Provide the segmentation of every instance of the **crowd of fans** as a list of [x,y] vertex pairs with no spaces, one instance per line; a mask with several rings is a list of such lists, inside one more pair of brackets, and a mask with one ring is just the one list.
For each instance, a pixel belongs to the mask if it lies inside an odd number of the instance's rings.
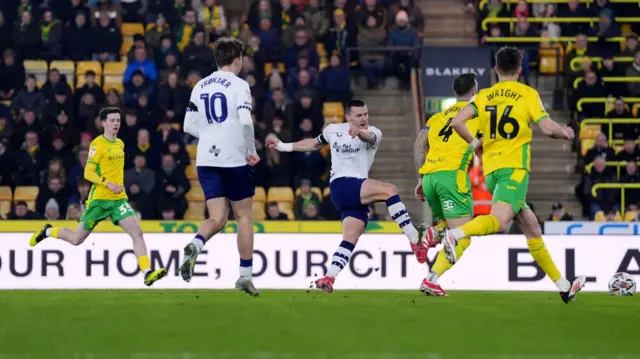
[[[234,14],[216,0],[1,0],[0,5],[0,147],[0,186],[40,186],[34,212],[22,202],[16,203],[7,218],[79,219],[91,185],[82,178],[89,142],[103,132],[96,114],[104,105],[121,107],[125,113],[119,135],[125,143],[126,159],[125,186],[130,200],[142,219],[182,219],[188,206],[185,196],[192,186],[184,171],[191,161],[185,147],[195,141],[179,130],[192,88],[201,78],[217,70],[210,46],[220,36],[240,38],[246,45],[242,77],[249,83],[254,100],[253,113],[256,132],[256,146],[262,159],[255,171],[256,187],[290,186],[301,191],[295,200],[295,219],[338,219],[329,198],[322,199],[311,191],[311,187],[326,187],[329,159],[318,151],[305,153],[282,153],[264,148],[264,138],[274,134],[285,142],[318,136],[324,125],[323,102],[347,102],[352,97],[347,47],[415,46],[420,44],[424,22],[421,10],[410,0],[391,2],[340,0],[277,1],[261,0],[252,3],[248,12]],[[100,75],[90,70],[84,74],[85,83],[77,87],[56,68],[49,68],[46,82],[39,85],[36,76],[26,71],[22,61],[31,59],[111,62],[127,61],[121,89],[111,88],[105,92],[100,85]],[[394,73],[408,85],[411,54],[398,53],[392,57],[381,51],[349,55],[351,60],[357,59],[370,88],[376,88],[387,73]],[[123,49],[122,25],[141,22],[147,31],[134,37],[132,47]],[[268,203],[267,219],[293,219],[277,210],[277,204]]]
[[[580,159],[578,169],[583,175],[575,193],[583,204],[583,216],[591,219],[614,220],[624,218],[619,213],[627,212],[626,220],[637,220],[637,210],[640,203],[640,190],[630,189],[625,190],[625,208],[622,208],[620,189],[597,190],[597,197],[592,195],[592,187],[599,183],[640,183],[640,173],[637,168],[640,163],[640,151],[638,144],[640,137],[640,122],[637,111],[625,98],[640,97],[640,48],[638,40],[638,23],[624,25],[616,22],[616,16],[640,17],[640,8],[635,4],[612,4],[607,0],[597,0],[589,4],[571,0],[564,4],[528,4],[524,0],[511,5],[499,0],[490,0],[478,13],[478,29],[480,42],[485,43],[489,37],[544,37],[540,43],[515,43],[524,49],[527,65],[537,59],[539,49],[559,44],[553,38],[564,37],[575,38],[569,44],[563,43],[562,52],[564,59],[558,69],[563,72],[567,104],[576,130],[580,130],[580,123],[586,119],[637,119],[626,124],[614,124],[610,132],[609,124],[602,124],[600,131],[596,130],[593,147],[581,151],[580,146],[576,146]],[[595,18],[594,23],[576,22],[531,21],[531,17],[544,18]],[[508,17],[515,18],[514,23],[492,23],[488,20],[488,30],[484,31],[481,26],[483,18]],[[618,77],[637,78],[638,82],[605,82],[604,77]],[[581,98],[609,98],[607,102],[577,104]],[[614,37],[623,38],[623,42],[607,40]],[[586,138],[583,132],[581,140]],[[529,71],[524,71],[525,78]]]

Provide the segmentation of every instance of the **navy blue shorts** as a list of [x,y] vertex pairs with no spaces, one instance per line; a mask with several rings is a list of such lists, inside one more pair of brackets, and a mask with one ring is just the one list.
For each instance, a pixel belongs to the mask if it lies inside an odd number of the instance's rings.
[[255,188],[252,176],[252,170],[250,166],[247,165],[239,167],[210,167],[198,166],[197,169],[198,178],[204,192],[206,200],[222,197],[227,198],[232,201],[239,201],[249,197],[253,197],[255,193]]
[[343,220],[347,217],[353,217],[361,220],[367,224],[368,222],[369,209],[367,205],[362,205],[360,195],[362,185],[365,180],[366,179],[346,177],[342,177],[334,180],[330,183],[330,192],[332,201],[337,209],[341,214],[341,219]]

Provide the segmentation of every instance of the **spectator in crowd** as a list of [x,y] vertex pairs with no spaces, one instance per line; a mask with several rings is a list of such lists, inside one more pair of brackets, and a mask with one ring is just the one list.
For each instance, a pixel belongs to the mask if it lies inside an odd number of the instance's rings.
[[[559,17],[564,18],[579,18],[590,17],[588,11],[584,5],[580,3],[580,0],[569,0],[567,6],[562,9],[559,13]],[[561,23],[562,35],[572,37],[578,35],[576,34],[584,33],[587,29],[588,24],[580,22],[571,22],[567,23]]]
[[[411,47],[416,48],[421,45],[421,40],[415,30],[409,26],[409,18],[406,12],[400,10],[395,17],[395,27],[390,31],[387,47]],[[415,51],[399,51],[392,54],[392,60],[394,71],[399,80],[402,87],[410,89],[410,72],[413,66]]]
[[75,21],[75,16],[80,13],[82,13],[85,19],[91,19],[91,10],[85,4],[83,0],[70,0],[66,6],[61,6],[62,4],[58,3],[58,6],[60,6],[60,11],[56,13],[61,20],[64,26],[66,27]]
[[41,55],[48,60],[57,60],[62,58],[63,29],[63,25],[55,18],[53,13],[49,8],[44,12],[40,27],[40,31],[42,44],[42,50]]
[[81,217],[82,211],[83,211],[80,205],[76,204],[72,204],[68,206],[66,215],[65,219],[68,220],[79,221]]
[[611,205],[615,205],[619,191],[612,189],[599,189],[595,198],[592,194],[593,185],[604,183],[614,183],[615,179],[610,168],[606,166],[604,157],[597,157],[594,161],[594,165],[590,174],[586,177],[584,187],[584,196],[586,200],[587,208],[590,208],[590,217],[593,218],[597,212]]
[[[384,70],[384,53],[377,51],[368,51],[360,54],[360,64],[367,81],[367,88],[372,89],[378,86]],[[358,36],[358,45],[363,48],[384,47],[386,38],[386,32],[384,28],[380,26],[375,16],[369,16],[366,21],[366,27],[360,28]],[[376,0],[367,0],[369,2]]]
[[[570,108],[577,110],[577,103],[579,99],[593,97],[597,98],[600,97],[608,97],[608,93],[605,87],[599,82],[596,73],[591,71],[585,74],[584,82],[580,83],[574,95],[574,99]],[[582,111],[580,111],[580,118],[599,118],[604,115],[604,111],[605,107],[604,103],[586,103],[582,105]]]
[[116,27],[120,28],[122,23],[122,8],[120,5],[120,1],[112,0],[97,0],[91,8],[93,13],[93,17],[91,22],[94,23],[98,20],[103,13],[107,13],[110,19],[115,22]]
[[111,20],[107,13],[101,13],[97,26],[92,31],[92,39],[94,46],[92,50],[93,53],[92,58],[93,61],[108,62],[117,61],[119,57],[120,49],[122,45],[122,36],[119,30]]
[[143,153],[137,153],[134,158],[134,167],[126,171],[124,175],[125,187],[129,188],[133,182],[138,183],[146,194],[152,195],[156,184],[156,177],[154,171],[147,167],[147,160]]
[[157,173],[156,180],[157,182],[156,187],[160,193],[160,200],[171,203],[175,212],[176,218],[181,219],[186,211],[187,205],[185,197],[186,193],[190,190],[190,185],[183,171],[178,170],[173,157],[171,154],[167,153],[162,156],[162,163],[160,169]]
[[12,171],[14,167],[14,159],[10,156],[12,155],[11,150],[8,145],[8,140],[5,138],[0,138],[0,186],[13,186],[13,175]]
[[[615,37],[621,37],[621,30],[618,24],[615,23],[613,19],[613,12],[609,9],[603,9],[599,15],[600,20],[596,26],[592,28],[592,36],[598,37],[599,39]],[[599,41],[596,45],[599,54],[604,55],[613,55],[619,53],[619,45],[615,43],[603,41]]]
[[[626,77],[640,77],[640,51],[634,55],[634,62],[627,68],[626,73]],[[640,96],[640,82],[629,82],[628,87],[629,95],[632,97],[636,97]]]
[[421,44],[424,31],[424,16],[420,7],[415,4],[415,0],[400,0],[398,10],[394,16],[395,19],[397,12],[402,11],[406,12],[408,15],[409,26],[416,31],[420,40]]
[[136,71],[140,71],[142,73],[146,80],[153,82],[158,81],[158,74],[157,69],[153,61],[149,60],[147,57],[147,52],[145,48],[135,48],[135,60],[128,64],[123,77],[124,84],[128,84]]
[[11,107],[14,112],[22,113],[26,110],[30,110],[41,113],[45,106],[46,100],[44,94],[38,89],[35,75],[28,75],[26,79],[24,88],[20,89],[12,100]]
[[125,83],[124,101],[126,106],[130,108],[136,107],[138,100],[141,96],[148,96],[153,93],[153,85],[152,81],[145,77],[143,72],[139,70],[135,70],[131,75],[131,78],[129,82]]
[[151,195],[143,191],[140,184],[137,182],[133,181],[126,186],[129,203],[137,209],[140,214],[142,219],[146,220],[155,218],[154,202]]
[[[161,48],[161,44],[164,39],[168,39],[170,42],[173,35],[170,26],[167,24],[165,16],[161,13],[157,15],[155,22],[148,27],[145,33],[145,37],[146,43],[152,52],[152,53],[156,53]],[[157,66],[162,63],[155,62]],[[156,61],[158,60],[157,55],[155,57]]]
[[135,23],[143,22],[145,18],[145,15],[148,10],[148,0],[120,0],[120,3],[122,18],[124,22]]
[[2,63],[0,65],[0,100],[5,101],[11,101],[16,94],[25,84],[25,70],[23,64],[16,60],[16,53],[11,49],[8,48],[3,51]]
[[76,188],[80,182],[84,179],[84,169],[86,165],[88,158],[88,149],[80,149],[77,153],[77,159],[76,163],[70,169],[68,175],[68,186],[71,188]]
[[29,209],[25,201],[18,201],[15,205],[13,211],[8,214],[7,219],[12,220],[38,220],[44,217],[39,214]]
[[[39,184],[40,172],[43,168],[45,159],[39,143],[40,140],[37,132],[29,131],[24,134],[24,141],[16,158],[15,169],[16,167],[17,184],[23,186],[36,186]],[[33,114],[32,112],[26,112]]]
[[303,30],[297,30],[295,37],[295,45],[287,49],[284,56],[284,63],[287,70],[296,66],[298,59],[302,53],[305,53],[308,60],[309,67],[318,68],[319,66],[319,57],[314,44],[309,41],[309,35],[307,31]]
[[76,125],[80,130],[84,130],[90,126],[93,120],[97,117],[98,113],[99,106],[94,96],[90,93],[85,93],[81,98],[76,115]]
[[[542,31],[546,31],[546,35],[551,38],[556,38],[562,36],[562,30],[560,24],[556,22],[548,21],[550,22],[545,22],[541,24]],[[544,9],[544,13],[540,16],[547,18],[556,18],[556,6],[553,4],[534,4],[534,6],[540,6]]]
[[[266,159],[265,163],[267,166],[267,174],[264,178],[268,178],[267,187],[290,186],[291,170],[290,171],[291,165],[290,153],[282,153],[272,148],[266,150]],[[269,138],[271,134],[266,137]],[[281,137],[276,136],[277,138]]]
[[624,139],[623,149],[619,153],[615,155],[615,161],[632,162],[640,162],[640,151],[635,143],[637,137],[629,136]]
[[[48,98],[48,103],[46,104],[42,114],[46,122],[50,123],[55,121],[56,116],[62,111],[63,111],[70,116],[74,117],[75,112],[72,100],[68,95],[67,90],[63,84],[57,84],[53,89],[53,94],[52,98]],[[46,86],[43,90],[46,98],[47,93],[47,89]]]
[[66,59],[73,61],[81,61],[88,60],[92,55],[94,48],[94,42],[91,38],[91,32],[90,25],[87,24],[87,18],[83,11],[75,14],[75,19],[73,23],[69,23],[64,30],[63,41],[63,51]]
[[316,203],[317,202],[310,202],[305,205],[304,210],[304,216],[303,214],[302,220],[308,221],[310,220],[323,221],[326,220],[321,216],[319,214],[318,207]]
[[596,137],[596,141],[594,146],[587,151],[584,158],[586,164],[593,162],[597,158],[601,158],[606,161],[612,161],[615,156],[614,150],[609,147],[608,139],[603,133],[599,133]]
[[81,179],[74,188],[75,188],[75,193],[71,194],[68,202],[70,206],[74,204],[78,204],[83,211],[86,207],[86,202],[89,198],[90,192],[92,185],[90,182],[84,179]]
[[128,51],[126,55],[128,62],[134,61],[135,57],[135,50],[139,48],[145,49],[148,59],[153,61],[154,52],[147,45],[146,40],[144,36],[140,34],[134,34],[133,37],[133,44]]
[[7,48],[7,46],[9,46],[11,39],[11,33],[10,24],[8,24],[5,18],[3,11],[0,8],[0,53],[4,53],[4,52]]
[[55,94],[60,91],[64,93],[65,96],[65,100],[70,98],[72,94],[71,88],[67,80],[66,75],[62,75],[57,68],[50,68],[47,74],[47,80],[42,88],[46,100],[51,101],[55,100]]
[[276,221],[289,220],[287,214],[283,213],[280,211],[279,206],[277,202],[269,202],[267,206],[266,216],[266,220]]
[[[638,166],[635,161],[631,161],[626,163],[624,170],[625,174],[621,178],[621,183],[632,184],[636,184],[640,183],[640,173],[638,170]],[[627,209],[637,210],[637,206],[640,202],[640,189],[627,188],[625,191],[625,196]],[[629,207],[633,206],[633,208]]]
[[552,206],[552,212],[547,219],[547,221],[572,221],[574,220],[572,216],[567,213],[563,204],[563,203],[559,202],[558,203],[554,203]]
[[58,213],[66,213],[66,209],[68,201],[68,194],[64,187],[64,181],[59,177],[52,177],[48,179],[47,185],[40,188],[39,194],[36,200],[36,211],[40,213],[46,213],[46,209],[48,202],[52,199],[58,204]]
[[328,31],[330,24],[330,19],[327,15],[327,12],[321,8],[319,0],[309,0],[308,4],[303,14],[309,23],[311,29],[315,36],[316,40],[321,41],[326,35]]
[[189,99],[190,93],[189,89],[179,82],[178,73],[172,72],[168,75],[166,83],[160,87],[158,97],[158,105],[166,118],[175,123],[181,123],[185,113]]
[[346,56],[346,48],[354,46],[356,41],[355,31],[351,30],[347,27],[346,16],[343,10],[338,8],[333,12],[333,24],[329,30],[324,43],[325,49],[329,54],[336,54],[340,56]]
[[[614,109],[610,110],[606,115],[606,118],[617,119],[625,119],[634,117],[625,104],[623,98],[617,98],[614,105]],[[629,131],[633,132],[635,126],[631,124],[632,128],[628,128],[628,126],[623,124],[612,124],[613,130],[612,139],[621,139],[625,137],[625,133]],[[602,124],[602,131],[605,136],[609,137],[609,124]]]
[[631,34],[626,36],[626,42],[625,47],[622,51],[619,56],[624,57],[633,57],[637,54],[636,53],[640,52],[640,48],[638,38],[636,34]]
[[174,30],[174,34],[178,50],[181,52],[188,46],[197,27],[197,19],[195,10],[191,9],[187,9],[180,23]]
[[320,205],[320,212],[321,216],[327,220],[341,220],[341,217],[334,206],[330,195],[326,195],[323,199]]
[[23,11],[20,17],[20,22],[17,22],[13,30],[13,43],[17,48],[21,56],[20,57],[24,59],[37,59],[39,55],[41,43],[41,34],[40,29],[33,17],[31,11]]
[[343,64],[339,54],[333,54],[330,59],[328,67],[321,71],[318,82],[320,93],[324,101],[329,102],[340,102],[344,105],[352,99],[349,68]]
[[[608,55],[603,57],[602,66],[598,71],[598,76],[601,82],[603,77],[620,77],[624,76],[624,69],[615,62],[613,56]],[[615,97],[619,97],[623,96],[627,94],[627,84],[620,82],[605,82],[604,85],[606,89],[611,95]]]
[[620,222],[620,216],[617,210],[614,206],[609,205],[602,210],[603,212],[603,217],[605,222]]
[[[85,74],[85,84],[81,87],[76,89],[74,97],[81,100],[84,98],[85,94],[90,94],[93,96],[95,104],[103,104],[106,98],[104,90],[100,87],[96,81],[96,74],[93,70],[88,70]],[[77,101],[76,106],[78,105],[81,101]]]
[[203,28],[195,28],[193,34],[193,39],[190,44],[186,46],[182,54],[181,71],[182,75],[185,76],[191,71],[197,71],[202,74],[209,74],[213,72],[216,67],[212,52],[205,42],[205,33]]
[[318,195],[312,192],[311,189],[312,184],[310,180],[306,179],[302,179],[300,187],[300,193],[296,196],[295,201],[295,217],[299,220],[303,218],[306,210],[307,204],[312,203],[318,205],[320,202]]

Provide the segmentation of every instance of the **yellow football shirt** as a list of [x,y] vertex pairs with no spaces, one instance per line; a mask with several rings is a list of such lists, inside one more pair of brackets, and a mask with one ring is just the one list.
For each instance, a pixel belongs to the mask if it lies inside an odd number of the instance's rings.
[[[445,110],[430,117],[425,127],[428,129],[428,139],[429,149],[423,165],[418,172],[423,175],[435,172],[461,169],[466,171],[472,158],[472,151],[468,143],[457,134],[453,129],[451,125],[452,118],[469,103],[465,101],[460,101]],[[467,122],[467,126],[471,133],[475,135],[478,130],[478,119],[473,119]]]
[[549,116],[544,107],[537,91],[531,87],[515,81],[502,81],[487,89],[481,90],[470,102],[469,106],[473,107],[476,115],[479,119],[479,128],[484,137],[483,148],[483,168],[486,175],[502,168],[521,168],[529,171],[531,162],[530,145],[532,138],[531,120],[537,123]]
[[[122,140],[118,139],[111,141],[101,135],[93,140],[90,145],[87,164],[95,164],[97,175],[105,178],[105,183],[110,182],[121,185],[124,185],[124,165],[125,161],[124,144]],[[127,198],[126,192],[122,191],[121,193],[115,194],[105,186],[93,184],[87,202],[94,200],[117,200]]]

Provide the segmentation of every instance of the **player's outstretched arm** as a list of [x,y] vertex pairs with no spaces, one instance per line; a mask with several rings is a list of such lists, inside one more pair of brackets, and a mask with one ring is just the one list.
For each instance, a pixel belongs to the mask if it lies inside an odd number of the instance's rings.
[[453,128],[464,140],[470,144],[475,148],[481,142],[475,137],[474,137],[467,127],[466,122],[472,119],[477,115],[472,104],[470,104],[461,109],[457,114],[452,120],[451,124]]
[[575,134],[572,128],[567,126],[561,126],[550,118],[546,117],[537,123],[544,134],[549,137],[556,139],[562,139],[571,140],[575,138]]
[[266,138],[265,145],[269,148],[274,148],[281,152],[307,152],[317,150],[324,146],[326,144],[316,139],[306,139],[302,140],[292,143],[282,143],[279,139],[275,138]]
[[425,126],[421,131],[418,136],[414,144],[414,160],[417,171],[421,168],[424,163],[429,147],[428,140],[428,135],[429,127]]

